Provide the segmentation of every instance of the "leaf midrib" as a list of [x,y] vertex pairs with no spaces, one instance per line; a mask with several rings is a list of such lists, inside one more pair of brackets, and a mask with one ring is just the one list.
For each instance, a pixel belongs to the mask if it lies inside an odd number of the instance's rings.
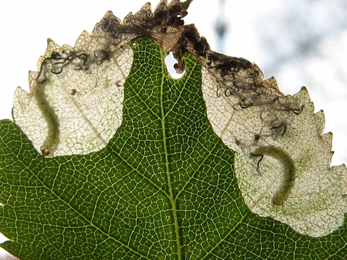
[[160,121],[161,121],[162,134],[163,138],[163,144],[165,159],[165,163],[168,187],[169,189],[169,198],[171,205],[174,222],[175,236],[176,237],[177,255],[179,260],[182,260],[181,248],[179,232],[179,226],[176,205],[172,187],[170,170],[169,163],[168,153],[167,149],[166,124],[166,116],[164,110],[163,98],[164,92],[164,84],[166,76],[165,66],[164,66],[163,62],[165,57],[163,51],[160,51],[162,64],[162,74],[160,88],[160,99],[161,117]]

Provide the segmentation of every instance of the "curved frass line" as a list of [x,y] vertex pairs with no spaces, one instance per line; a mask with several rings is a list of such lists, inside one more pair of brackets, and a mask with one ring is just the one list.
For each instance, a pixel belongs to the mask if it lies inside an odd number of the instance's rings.
[[259,156],[261,157],[257,164],[257,171],[259,168],[260,163],[264,156],[270,156],[278,160],[283,166],[284,171],[283,175],[282,184],[274,195],[272,199],[272,203],[277,206],[281,205],[287,200],[290,193],[294,185],[295,179],[295,174],[296,170],[295,167],[294,162],[290,156],[286,152],[279,148],[274,146],[261,146],[252,153],[250,154],[254,156]]

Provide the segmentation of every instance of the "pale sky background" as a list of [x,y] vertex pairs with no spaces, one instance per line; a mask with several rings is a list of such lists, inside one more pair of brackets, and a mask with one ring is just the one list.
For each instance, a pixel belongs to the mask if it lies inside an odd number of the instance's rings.
[[[91,32],[94,26],[103,16],[107,10],[112,10],[115,15],[122,19],[129,11],[136,12],[147,0],[128,0],[68,1],[64,0],[54,1],[41,0],[19,1],[0,1],[0,24],[1,34],[0,47],[1,51],[0,74],[1,83],[0,106],[0,119],[11,118],[11,113],[13,93],[18,85],[28,91],[28,70],[37,70],[36,64],[39,57],[45,52],[47,38],[52,38],[58,45],[67,44],[74,45],[75,41],[80,33],[84,30]],[[335,34],[328,28],[325,33],[330,34],[318,48],[312,50],[311,57],[304,59],[294,58],[277,72],[279,74],[272,75],[265,71],[265,78],[275,76],[283,93],[288,94],[293,94],[299,91],[302,86],[307,86],[312,100],[315,104],[316,111],[323,109],[326,116],[326,132],[330,131],[334,133],[333,149],[335,153],[332,161],[335,166],[347,161],[347,118],[345,114],[347,110],[347,81],[340,80],[347,76],[347,29]],[[324,26],[329,23],[334,27],[334,22],[338,23],[341,18],[339,3],[344,0],[321,1],[328,5],[314,4],[319,1],[312,0],[312,5],[308,10],[300,0],[248,0],[238,1],[226,0],[226,5],[223,10],[228,26],[228,36],[225,43],[225,54],[245,58],[255,63],[264,71],[272,61],[271,52],[263,52],[264,42],[259,38],[262,31],[267,35],[269,43],[274,44],[274,51],[291,49],[292,45],[288,44],[287,36],[281,34],[281,30],[275,28],[280,17],[288,16],[288,12],[302,12],[304,18],[307,11],[317,19],[317,26]],[[194,0],[185,19],[186,24],[195,23],[201,35],[205,36],[210,44],[212,49],[216,50],[216,36],[214,29],[217,17],[221,16],[217,0]],[[294,17],[290,22],[294,31],[299,31],[306,23]],[[152,10],[160,0],[152,0]],[[278,38],[282,45],[276,45]],[[272,66],[278,67],[279,63]]]

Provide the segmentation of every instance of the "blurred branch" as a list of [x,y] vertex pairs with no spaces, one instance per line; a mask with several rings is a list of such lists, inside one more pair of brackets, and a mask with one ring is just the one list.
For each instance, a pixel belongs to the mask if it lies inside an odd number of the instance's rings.
[[225,5],[225,0],[220,0],[219,3],[219,16],[215,24],[215,30],[217,37],[217,51],[221,53],[224,53],[224,46],[225,42],[226,34],[228,30],[228,25],[225,19],[225,13],[224,15]]
[[[265,72],[271,72],[271,76],[277,74],[281,67],[295,60],[300,61],[317,54],[318,50],[327,40],[340,35],[342,31],[347,30],[347,3],[344,1],[333,1],[334,3],[321,0],[306,0],[300,2],[299,6],[295,5],[299,3],[298,1],[288,8],[286,13],[281,13],[281,16],[271,17],[268,26],[263,27],[258,31],[262,34],[261,38],[264,51],[269,53],[266,57],[272,57],[263,67]],[[319,13],[324,5],[324,13]],[[332,16],[335,19],[326,19]],[[324,19],[319,16],[326,16]],[[337,9],[339,12],[335,13]]]

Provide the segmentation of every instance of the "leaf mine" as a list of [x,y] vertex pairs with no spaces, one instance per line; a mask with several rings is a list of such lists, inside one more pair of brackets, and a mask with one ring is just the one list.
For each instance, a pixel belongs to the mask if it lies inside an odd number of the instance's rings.
[[[30,94],[19,88],[15,92],[13,112],[14,120],[22,129],[33,143],[36,149],[45,156],[52,156],[76,154],[84,154],[99,150],[106,145],[122,122],[122,107],[124,92],[123,85],[130,71],[132,58],[132,52],[130,46],[125,44],[121,50],[112,49],[107,41],[95,33],[91,35],[84,31],[77,40],[74,47],[66,45],[61,47],[49,40],[46,52],[39,60],[38,64],[39,72],[29,72]],[[33,118],[28,122],[27,118]]]
[[[169,2],[162,0],[153,13],[149,4],[145,4],[136,14],[129,13],[122,22],[109,11],[95,27],[91,35],[85,32],[78,38],[74,47],[65,45],[60,47],[50,40],[45,53],[38,62],[39,72],[29,72],[30,93],[16,89],[13,113],[15,121],[32,141],[36,149],[45,156],[54,156],[72,154],[84,154],[99,150],[105,146],[122,122],[123,85],[129,73],[132,59],[131,40],[137,37],[145,36],[152,37],[166,53],[172,52],[177,62],[175,68],[180,74],[185,68],[183,53],[188,52],[197,59],[202,66],[202,90],[207,112],[207,117],[214,131],[229,148],[236,152],[235,171],[244,200],[251,211],[263,217],[269,216],[290,226],[297,232],[314,237],[324,236],[339,228],[343,224],[344,215],[347,211],[347,197],[341,195],[346,194],[347,173],[346,166],[330,167],[332,155],[331,148],[332,134],[323,134],[324,124],[324,112],[314,113],[314,107],[305,88],[295,95],[285,95],[279,90],[275,78],[263,79],[263,73],[257,65],[243,58],[230,57],[211,50],[206,39],[200,35],[194,25],[184,25],[183,19],[186,15],[191,0],[183,2],[176,0]],[[264,156],[263,160],[259,164],[259,156]]]
[[273,195],[272,202],[275,205],[279,206],[283,204],[287,200],[295,181],[295,168],[294,163],[290,156],[282,150],[276,147],[270,146],[261,146],[250,155],[259,156],[260,158],[257,164],[257,168],[258,172],[260,163],[264,158],[264,156],[270,156],[279,161],[282,165],[283,176],[282,183],[277,192]]

